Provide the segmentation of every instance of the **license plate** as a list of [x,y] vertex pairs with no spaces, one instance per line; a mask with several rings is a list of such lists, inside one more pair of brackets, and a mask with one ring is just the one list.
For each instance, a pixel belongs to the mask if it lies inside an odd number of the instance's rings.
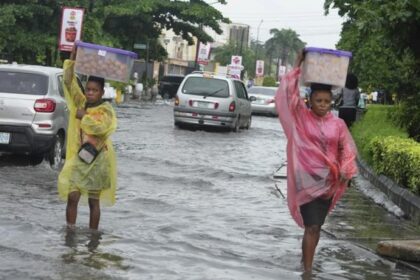
[[193,105],[195,106],[193,107],[206,108],[210,109],[214,108],[214,104],[212,103],[207,102],[203,102],[195,101]]
[[9,144],[10,140],[10,133],[2,132],[0,132],[0,144]]

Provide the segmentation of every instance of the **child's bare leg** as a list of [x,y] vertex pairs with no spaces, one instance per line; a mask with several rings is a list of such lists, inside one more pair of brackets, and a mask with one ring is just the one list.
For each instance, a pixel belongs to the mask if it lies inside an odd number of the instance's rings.
[[89,198],[88,203],[89,201],[90,214],[90,218],[89,225],[90,229],[94,229],[97,230],[99,225],[100,217],[100,203],[99,199],[97,199]]
[[68,198],[66,210],[66,217],[67,225],[70,227],[74,226],[76,222],[77,214],[78,203],[80,198],[80,192],[76,191],[72,191],[74,192],[69,193]]

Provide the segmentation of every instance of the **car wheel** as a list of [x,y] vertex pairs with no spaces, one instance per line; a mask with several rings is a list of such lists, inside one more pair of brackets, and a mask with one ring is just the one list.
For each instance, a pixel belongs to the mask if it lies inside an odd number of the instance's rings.
[[232,129],[233,132],[238,132],[240,128],[240,116],[238,116],[234,126]]
[[53,146],[50,150],[47,155],[47,159],[52,169],[56,170],[60,170],[63,164],[63,157],[64,143],[64,139],[62,135],[58,134],[55,137]]
[[31,155],[30,155],[29,159],[29,163],[32,165],[39,165],[44,159],[44,155],[40,154],[33,154]]
[[245,125],[245,129],[249,129],[251,126],[252,121],[252,117],[250,114],[246,127]]
[[166,100],[170,99],[171,98],[169,93],[168,92],[164,92],[162,96],[163,99]]

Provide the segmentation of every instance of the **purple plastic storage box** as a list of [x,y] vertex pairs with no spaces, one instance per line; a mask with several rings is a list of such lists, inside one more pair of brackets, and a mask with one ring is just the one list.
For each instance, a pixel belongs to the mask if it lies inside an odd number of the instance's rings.
[[75,70],[78,73],[90,76],[91,75],[105,78],[105,79],[124,82],[128,82],[129,80],[134,60],[137,58],[137,54],[132,52],[114,48],[78,41],[76,42],[77,50]]
[[308,86],[312,83],[319,83],[331,85],[334,87],[344,87],[345,85],[349,62],[349,61],[352,56],[351,52],[339,50],[335,50],[311,47],[307,47],[305,50],[305,59],[302,66],[301,81],[304,85]]

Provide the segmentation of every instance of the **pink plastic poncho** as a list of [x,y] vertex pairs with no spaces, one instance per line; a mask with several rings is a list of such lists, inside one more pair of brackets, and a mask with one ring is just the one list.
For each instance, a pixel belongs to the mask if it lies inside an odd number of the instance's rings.
[[357,151],[352,138],[344,122],[330,112],[322,117],[315,115],[312,110],[308,109],[305,103],[300,97],[298,84],[300,69],[296,68],[285,76],[283,78],[276,94],[276,108],[282,126],[288,140],[287,147],[287,194],[288,206],[293,218],[299,226],[304,227],[300,209],[301,205],[311,201],[318,197],[328,198],[333,197],[329,211],[331,211],[346,189],[348,180],[340,180],[340,176],[349,179],[357,174],[357,168],[355,160]]

